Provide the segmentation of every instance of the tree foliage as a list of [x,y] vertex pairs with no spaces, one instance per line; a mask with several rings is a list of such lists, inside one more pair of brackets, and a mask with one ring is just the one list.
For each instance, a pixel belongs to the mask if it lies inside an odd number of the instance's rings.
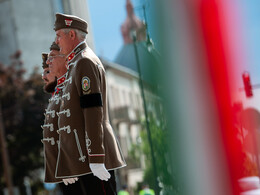
[[[158,177],[157,180],[163,194],[176,194],[177,190],[177,184],[173,180],[173,172],[171,168],[172,164],[170,156],[168,139],[169,137],[169,133],[166,126],[165,122],[159,121],[150,115],[149,127],[150,127],[151,138],[153,147],[156,166],[157,174]],[[151,188],[155,189],[154,168],[152,162],[151,151],[147,133],[145,128],[141,133],[142,144],[141,148],[144,155],[145,155],[145,159],[146,167],[144,171],[144,175],[143,182],[148,184]]]
[[[24,79],[23,76],[25,72],[22,61],[20,60],[21,52],[17,51],[11,58],[11,64],[9,65],[0,64],[0,100],[2,108],[4,128],[12,174],[12,180],[15,186],[18,186],[22,194],[24,194],[23,183],[24,176],[30,176],[33,185],[39,184],[39,174],[35,174],[37,170],[43,167],[42,146],[41,140],[42,136],[42,130],[40,126],[43,122],[44,118],[43,113],[47,103],[48,95],[43,93],[43,83],[40,75],[36,68],[28,79]],[[4,181],[3,171],[1,170],[0,173],[1,180],[0,181],[0,188],[6,187]],[[0,169],[3,169],[1,165]]]

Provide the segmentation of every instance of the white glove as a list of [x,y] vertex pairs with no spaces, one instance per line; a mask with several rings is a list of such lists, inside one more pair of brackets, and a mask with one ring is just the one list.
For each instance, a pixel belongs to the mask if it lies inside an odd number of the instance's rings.
[[79,180],[77,179],[79,178],[70,178],[66,179],[63,179],[64,184],[66,185],[74,183]]
[[104,164],[100,163],[90,163],[89,166],[94,176],[98,177],[101,180],[109,181],[108,180],[111,176],[110,174],[105,167]]

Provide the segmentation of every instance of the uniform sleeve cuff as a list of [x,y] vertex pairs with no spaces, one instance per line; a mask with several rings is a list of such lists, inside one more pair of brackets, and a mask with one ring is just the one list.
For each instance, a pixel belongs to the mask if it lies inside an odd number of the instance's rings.
[[105,155],[88,155],[89,161],[89,163],[104,163],[105,161]]

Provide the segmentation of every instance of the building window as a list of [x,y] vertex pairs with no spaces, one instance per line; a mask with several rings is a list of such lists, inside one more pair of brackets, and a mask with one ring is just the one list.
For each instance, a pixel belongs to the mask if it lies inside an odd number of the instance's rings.
[[140,108],[141,104],[140,103],[140,98],[139,94],[136,94],[136,102],[137,108]]
[[108,101],[110,105],[110,107],[112,110],[114,106],[114,102],[113,95],[114,87],[113,86],[109,86],[108,90],[109,88],[108,93]]
[[122,89],[120,87],[119,92],[119,103],[120,107],[123,107],[124,105],[124,93]]
[[130,92],[129,93],[130,103],[130,107],[135,108],[134,94]]
[[116,108],[120,107],[120,97],[119,90],[120,89],[116,88],[115,88],[114,92],[115,90],[114,97],[115,103],[115,107],[118,107]]
[[123,92],[124,103],[123,101],[124,106],[128,106],[129,104],[129,99],[128,94],[126,90],[121,91]]

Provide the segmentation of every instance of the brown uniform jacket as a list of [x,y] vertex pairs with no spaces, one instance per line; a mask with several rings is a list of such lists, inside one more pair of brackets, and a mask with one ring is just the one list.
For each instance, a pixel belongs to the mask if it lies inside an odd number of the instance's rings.
[[[56,172],[56,177],[59,178],[78,176],[90,173],[89,163],[104,163],[108,171],[126,166],[122,153],[108,118],[108,110],[106,84],[105,71],[103,66],[99,59],[85,43],[81,43],[76,47],[68,57],[68,62],[69,68],[63,91],[59,115],[58,125],[59,127],[59,151]],[[70,111],[70,115],[65,115]]]
[[[44,148],[44,157],[45,177],[44,182],[49,183],[53,183],[62,182],[62,179],[58,178],[55,178],[55,173],[57,160],[58,152],[58,142],[59,136],[57,133],[58,127],[58,123],[57,110],[59,110],[60,106],[61,91],[58,92],[53,94],[51,98],[49,99],[49,103],[46,110],[45,108],[45,117],[44,124],[41,126],[43,130],[43,137],[42,141]],[[56,89],[60,90],[63,86],[62,82],[61,84],[57,85]]]

